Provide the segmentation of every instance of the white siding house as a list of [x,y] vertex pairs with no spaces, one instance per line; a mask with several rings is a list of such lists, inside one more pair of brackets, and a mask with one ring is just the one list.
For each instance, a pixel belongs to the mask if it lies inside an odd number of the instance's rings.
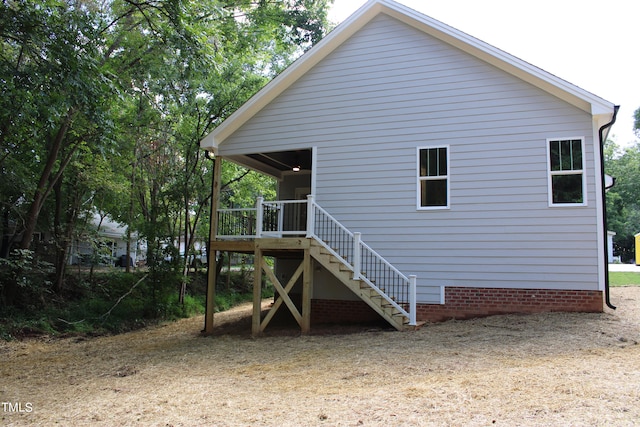
[[[126,241],[127,237],[127,228],[109,217],[101,217],[99,213],[94,213],[90,221],[90,227],[95,227],[95,237],[92,242],[87,238],[75,241],[72,244],[68,261],[69,265],[92,264],[90,263],[125,266],[126,261],[127,245]],[[137,262],[144,258],[146,254],[145,248],[146,244],[138,239],[138,234],[134,232],[131,237],[130,254],[132,261]]]
[[[201,142],[201,146],[220,157],[279,177],[281,199],[299,199],[309,192],[317,204],[350,231],[363,233],[361,239],[403,274],[417,276],[417,320],[434,320],[509,312],[527,312],[551,310],[600,311],[603,306],[606,270],[600,144],[616,114],[613,104],[470,36],[391,0],[371,0],[263,89]],[[315,270],[313,299],[342,301],[358,299],[322,269]],[[300,173],[288,170],[302,163]]]

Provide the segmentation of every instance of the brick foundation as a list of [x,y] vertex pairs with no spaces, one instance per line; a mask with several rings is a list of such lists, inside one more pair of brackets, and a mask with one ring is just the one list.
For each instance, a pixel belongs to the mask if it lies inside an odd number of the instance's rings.
[[553,312],[603,312],[603,296],[601,291],[561,290],[525,289],[470,288],[456,287],[446,287],[445,292],[445,305],[437,305],[419,304],[417,308],[417,319],[434,322],[452,319],[464,319],[502,314]]
[[382,318],[371,308],[363,301],[359,300],[352,301],[350,300],[338,300],[312,299],[311,320],[312,324],[333,324],[356,323],[368,323],[379,322]]
[[[446,287],[445,292],[445,305],[429,304],[418,304],[417,311],[417,317],[418,321],[438,322],[453,319],[465,319],[502,314],[551,312],[603,312],[603,293],[599,291],[526,289],[473,288],[455,287]],[[362,301],[321,300],[313,299],[312,304],[312,323],[349,323],[372,322],[381,318],[375,312]]]

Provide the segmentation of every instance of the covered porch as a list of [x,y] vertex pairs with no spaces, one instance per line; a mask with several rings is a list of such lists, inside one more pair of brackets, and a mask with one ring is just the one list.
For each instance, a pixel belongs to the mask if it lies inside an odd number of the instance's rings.
[[[311,329],[311,301],[313,294],[313,266],[322,267],[397,329],[416,325],[416,277],[404,275],[363,242],[361,234],[347,229],[328,212],[318,205],[312,192],[314,188],[312,171],[307,171],[308,179],[300,179],[294,174],[280,169],[278,194],[292,199],[268,201],[259,196],[254,206],[238,208],[219,208],[221,157],[215,159],[209,259],[209,272],[204,333],[212,333],[214,326],[216,267],[218,251],[254,254],[253,303],[252,334],[256,336],[263,332],[277,311],[285,305],[305,334]],[[261,309],[263,273],[275,288],[276,298],[272,307],[265,317],[261,319]],[[267,256],[293,263],[291,270],[286,274],[276,272],[266,261]],[[301,283],[301,302],[297,308],[290,295],[295,285]],[[268,164],[258,168],[255,163],[257,156],[243,156],[251,160],[254,169],[267,170]],[[293,185],[286,186],[287,176],[292,177]],[[311,194],[302,195],[300,190],[307,189]],[[240,158],[236,157],[231,160],[238,163]]]

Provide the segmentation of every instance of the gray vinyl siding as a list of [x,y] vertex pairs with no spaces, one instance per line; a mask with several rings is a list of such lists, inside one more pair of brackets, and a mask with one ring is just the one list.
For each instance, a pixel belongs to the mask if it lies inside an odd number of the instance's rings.
[[[430,286],[504,287],[597,290],[597,226],[593,129],[590,115],[522,81],[390,17],[382,14],[373,20],[234,133],[219,147],[222,155],[276,151],[318,146],[316,201],[351,230],[363,232],[363,240],[406,274],[418,275],[419,301],[431,301]],[[546,138],[584,136],[587,191],[585,207],[548,207]],[[416,147],[449,146],[450,166],[450,209],[418,211],[416,205]]]

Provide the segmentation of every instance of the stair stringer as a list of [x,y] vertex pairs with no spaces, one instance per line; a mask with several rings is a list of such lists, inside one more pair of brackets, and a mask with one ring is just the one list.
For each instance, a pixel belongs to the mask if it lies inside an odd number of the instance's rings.
[[353,270],[334,255],[324,248],[321,243],[312,238],[310,248],[310,254],[313,258],[346,286],[363,301],[395,328],[400,331],[406,330],[409,322],[408,318],[396,308],[387,303],[386,299],[376,290],[363,281],[353,279]]

